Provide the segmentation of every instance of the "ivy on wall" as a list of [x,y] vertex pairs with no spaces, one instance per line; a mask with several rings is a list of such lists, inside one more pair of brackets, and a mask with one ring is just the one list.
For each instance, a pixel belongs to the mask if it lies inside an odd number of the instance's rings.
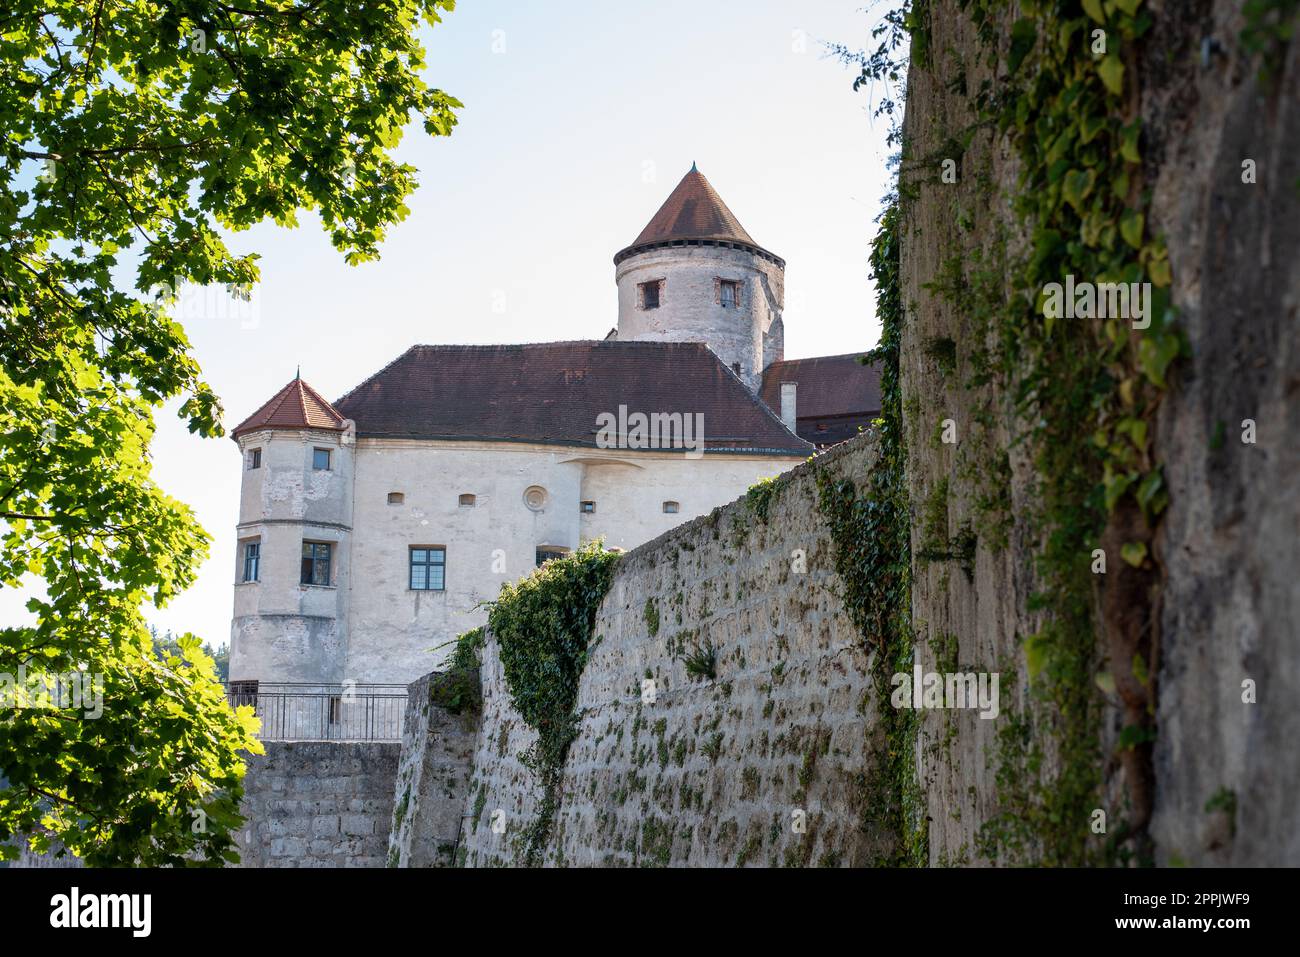
[[504,674],[513,705],[525,722],[539,733],[537,743],[524,760],[538,776],[543,792],[538,814],[525,833],[524,864],[539,865],[552,829],[565,757],[576,734],[578,716],[574,710],[579,680],[587,662],[596,613],[610,585],[619,554],[605,551],[600,543],[588,543],[567,557],[550,560],[518,582],[506,584],[489,611],[488,628],[497,640]]
[[883,213],[869,260],[877,289],[877,314],[883,326],[879,345],[863,359],[880,366],[881,415],[872,425],[878,436],[877,456],[861,493],[851,478],[835,480],[825,471],[816,472],[819,510],[830,529],[834,565],[842,583],[844,604],[852,622],[874,651],[871,667],[874,696],[883,737],[866,771],[866,826],[893,837],[894,855],[876,863],[885,866],[925,866],[929,857],[923,800],[914,770],[918,726],[917,711],[890,706],[891,675],[912,669],[913,639],[910,610],[911,552],[902,403],[899,368],[903,315],[899,276],[898,206],[894,204]]

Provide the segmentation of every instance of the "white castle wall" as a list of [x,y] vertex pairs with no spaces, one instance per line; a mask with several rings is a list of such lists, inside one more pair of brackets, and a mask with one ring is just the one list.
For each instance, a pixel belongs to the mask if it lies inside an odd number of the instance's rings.
[[[259,583],[237,585],[231,668],[232,680],[408,683],[441,665],[455,636],[486,621],[484,602],[494,599],[505,582],[520,578],[535,566],[535,551],[540,544],[569,549],[603,537],[608,546],[630,549],[739,496],[757,480],[785,471],[803,457],[709,453],[697,460],[676,452],[570,449],[522,443],[444,442],[361,438],[330,475],[301,470],[298,452],[309,456],[315,440],[281,432],[263,444],[263,468],[246,474],[240,536],[262,534],[262,574]],[[303,535],[338,542],[334,588],[298,585]],[[445,591],[410,590],[408,549],[421,544],[446,548]],[[525,505],[524,491],[534,484],[548,490],[546,505],[536,512]],[[681,504],[676,515],[662,512],[666,499]],[[594,514],[581,514],[579,502],[595,501]],[[472,508],[458,505],[462,493],[476,496]],[[388,504],[389,492],[402,493],[402,504]]]

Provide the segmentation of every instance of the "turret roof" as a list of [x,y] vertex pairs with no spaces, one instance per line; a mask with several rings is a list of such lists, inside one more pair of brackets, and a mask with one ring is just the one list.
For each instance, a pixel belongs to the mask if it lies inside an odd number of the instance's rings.
[[342,431],[345,427],[345,419],[331,404],[299,377],[295,377],[254,413],[232,430],[232,438],[238,438],[241,434],[262,429],[294,429],[309,428]]
[[701,241],[740,244],[761,252],[774,259],[778,258],[758,245],[739,222],[703,174],[693,165],[631,245],[618,253],[614,260],[618,262],[641,247],[653,246],[683,241]]

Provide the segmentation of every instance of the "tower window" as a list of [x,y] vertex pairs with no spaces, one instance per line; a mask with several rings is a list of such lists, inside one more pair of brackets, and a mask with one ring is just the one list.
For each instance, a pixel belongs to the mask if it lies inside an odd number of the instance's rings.
[[567,549],[549,546],[540,546],[536,548],[535,554],[536,564],[540,566],[549,560],[565,558],[568,553]]
[[582,501],[580,504],[580,512],[584,514],[593,514],[595,511],[595,501]]
[[244,542],[243,557],[243,567],[242,582],[255,582],[259,580],[260,564],[260,540]]
[[662,280],[654,280],[638,284],[639,307],[644,310],[657,309],[660,305]]
[[247,469],[252,470],[259,469],[261,465],[261,448],[254,448],[249,451]]
[[330,470],[331,466],[331,450],[323,448],[315,448],[313,451],[313,470]]
[[669,500],[671,501],[664,501],[662,507],[662,511],[667,514],[676,514],[679,512],[680,506],[678,502]]
[[430,590],[443,591],[445,584],[445,548],[438,546],[411,546],[409,553],[409,578],[411,590]]
[[404,493],[400,492],[389,492],[387,495],[387,503],[391,505],[399,505],[404,503]]
[[738,308],[740,304],[740,282],[731,280],[719,280],[718,301],[724,308]]
[[459,494],[458,503],[459,507],[474,507],[476,504],[476,496],[470,493]]
[[304,542],[302,552],[301,584],[312,585],[329,586],[331,579],[331,559],[332,547],[330,543],[312,542]]
[[733,362],[731,368],[734,373],[739,376],[741,371],[740,364],[739,362]]

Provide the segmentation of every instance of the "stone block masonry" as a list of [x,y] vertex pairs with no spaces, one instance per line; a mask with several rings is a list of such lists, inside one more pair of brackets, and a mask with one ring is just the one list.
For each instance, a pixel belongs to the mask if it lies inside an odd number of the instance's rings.
[[386,863],[400,748],[398,743],[265,742],[265,755],[248,756],[243,812],[247,820],[237,839],[243,867],[382,867]]
[[478,729],[477,713],[453,714],[433,702],[432,695],[442,675],[431,673],[411,684],[406,712],[388,854],[388,865],[398,867],[453,867],[461,831]]
[[[782,476],[767,493],[755,493],[662,536],[624,556],[596,619],[592,648],[578,691],[579,729],[568,755],[546,863],[575,866],[824,866],[868,864],[890,852],[889,839],[867,826],[868,770],[877,738],[867,650],[842,607],[828,528],[817,510],[816,468],[837,476],[864,476],[875,451],[866,435]],[[467,804],[463,858],[470,867],[517,864],[539,808],[542,789],[522,757],[536,737],[509,705],[510,700],[491,638],[483,652],[484,713]]]

